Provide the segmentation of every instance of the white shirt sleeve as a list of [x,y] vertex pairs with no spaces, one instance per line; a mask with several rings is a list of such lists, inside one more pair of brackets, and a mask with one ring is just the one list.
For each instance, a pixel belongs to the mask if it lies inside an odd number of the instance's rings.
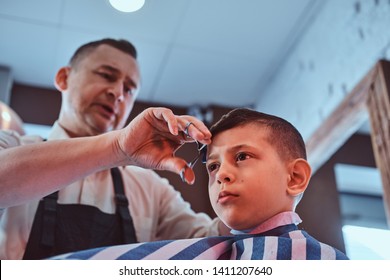
[[0,150],[6,149],[12,147],[19,146],[21,143],[20,139],[20,135],[16,132],[11,130],[0,130]]
[[40,142],[44,140],[39,136],[37,135],[25,135],[21,136],[18,132],[11,130],[0,130],[0,150],[18,146],[23,145]]

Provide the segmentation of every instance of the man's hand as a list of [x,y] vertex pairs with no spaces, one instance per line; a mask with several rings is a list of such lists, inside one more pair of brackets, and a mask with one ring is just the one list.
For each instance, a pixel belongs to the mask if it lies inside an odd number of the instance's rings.
[[175,152],[186,142],[192,142],[195,140],[204,144],[209,144],[211,141],[211,134],[207,127],[200,121],[194,117],[185,115],[181,116],[174,115],[172,111],[166,108],[148,108],[130,122],[128,126],[121,130],[117,143],[119,151],[125,156],[127,164],[131,164],[151,169],[172,171],[178,174],[182,173],[183,178],[190,184],[193,184],[195,177],[194,172],[188,166],[185,160],[175,156]]

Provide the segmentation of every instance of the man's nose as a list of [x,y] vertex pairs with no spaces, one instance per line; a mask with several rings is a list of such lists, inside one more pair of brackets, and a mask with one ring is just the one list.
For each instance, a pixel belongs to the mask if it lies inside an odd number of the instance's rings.
[[120,102],[122,102],[123,101],[125,92],[124,91],[124,86],[120,83],[115,83],[115,85],[114,85],[110,88],[109,93],[111,95],[117,100]]

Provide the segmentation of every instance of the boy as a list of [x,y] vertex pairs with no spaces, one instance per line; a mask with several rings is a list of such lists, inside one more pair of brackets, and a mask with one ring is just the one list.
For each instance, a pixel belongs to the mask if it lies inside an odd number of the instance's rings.
[[144,244],[119,246],[114,254],[106,254],[109,250],[101,248],[87,254],[69,254],[68,258],[86,258],[167,259],[348,259],[341,251],[319,242],[304,231],[298,230],[297,224],[302,221],[294,211],[308,185],[311,174],[311,169],[306,159],[305,143],[297,129],[284,119],[247,109],[235,109],[220,119],[210,130],[212,134],[212,143],[208,146],[206,166],[209,174],[209,195],[213,208],[222,221],[232,229],[233,236],[225,236],[185,240],[153,242]]
[[[302,221],[294,211],[308,185],[311,174],[311,169],[306,159],[306,149],[302,137],[293,125],[281,118],[247,109],[235,109],[220,119],[210,130],[212,134],[212,143],[209,147],[206,166],[209,174],[209,196],[214,210],[222,221],[232,229],[232,233],[238,235],[247,233],[282,236],[284,241],[273,239],[265,240],[263,258],[277,259],[281,258],[296,259],[323,259],[346,258],[346,256],[337,250],[319,242],[305,232],[298,230],[297,225]],[[277,229],[278,233],[269,233]],[[273,242],[281,242],[278,244],[269,244]]]

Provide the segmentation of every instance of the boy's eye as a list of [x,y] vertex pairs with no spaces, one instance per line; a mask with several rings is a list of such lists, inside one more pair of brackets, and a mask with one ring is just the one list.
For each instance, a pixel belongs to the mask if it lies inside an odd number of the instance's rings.
[[249,155],[245,153],[239,153],[238,155],[237,153],[236,160],[237,161],[241,161],[245,160],[249,158]]
[[207,169],[209,173],[213,172],[214,171],[218,168],[218,164],[216,163],[212,163],[208,165],[207,164]]

